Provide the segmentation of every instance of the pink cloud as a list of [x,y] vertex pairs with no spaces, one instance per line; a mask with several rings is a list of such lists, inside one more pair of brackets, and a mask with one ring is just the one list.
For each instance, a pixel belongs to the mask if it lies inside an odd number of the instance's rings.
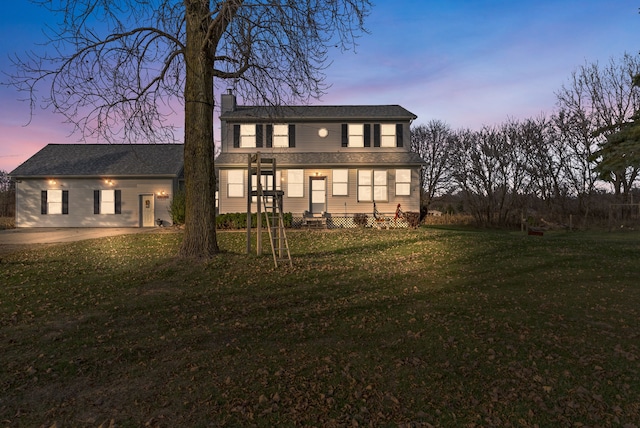
[[11,171],[49,143],[67,143],[76,142],[77,138],[69,136],[70,128],[61,123],[60,117],[48,112],[38,111],[29,124],[28,104],[24,103],[13,103],[0,108],[0,153],[0,170]]

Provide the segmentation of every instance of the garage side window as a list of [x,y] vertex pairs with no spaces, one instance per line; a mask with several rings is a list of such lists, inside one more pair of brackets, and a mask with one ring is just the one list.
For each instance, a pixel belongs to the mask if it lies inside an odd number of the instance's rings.
[[41,214],[45,215],[64,214],[69,214],[68,205],[68,191],[64,190],[52,189],[54,190],[45,190],[41,191]]
[[121,190],[116,190],[109,189],[105,190],[94,190],[94,214],[121,214]]

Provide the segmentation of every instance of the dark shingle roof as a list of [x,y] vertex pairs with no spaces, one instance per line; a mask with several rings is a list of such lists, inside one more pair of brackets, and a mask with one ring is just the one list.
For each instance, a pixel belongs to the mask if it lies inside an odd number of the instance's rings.
[[183,165],[183,144],[49,144],[10,173],[11,177],[50,176],[131,176],[152,175],[177,176],[182,173]]
[[[324,152],[322,153],[262,153],[262,158],[276,158],[276,167],[325,166],[419,166],[424,163],[418,154],[407,152]],[[216,158],[215,162],[216,168],[225,167],[241,167],[246,168],[248,159],[246,153],[222,153]]]
[[225,121],[260,120],[283,120],[292,121],[303,120],[307,121],[338,120],[348,120],[371,121],[381,120],[398,121],[413,120],[418,117],[399,105],[356,105],[350,106],[237,106],[235,110],[223,113],[220,118]]

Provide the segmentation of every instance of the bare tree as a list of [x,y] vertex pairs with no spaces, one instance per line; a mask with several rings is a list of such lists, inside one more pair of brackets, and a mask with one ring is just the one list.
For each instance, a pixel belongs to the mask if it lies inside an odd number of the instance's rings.
[[595,169],[595,164],[590,160],[597,147],[596,141],[593,136],[593,125],[582,109],[577,109],[572,112],[562,109],[552,116],[552,120],[556,136],[554,147],[555,157],[559,163],[562,183],[566,186],[566,192],[571,197],[577,198],[579,211],[585,215],[585,221],[591,207],[598,180],[598,174]]
[[502,175],[504,170],[501,166],[501,157],[504,141],[497,128],[484,126],[481,131],[459,130],[457,134],[455,152],[452,157],[452,174],[457,184],[463,192],[467,206],[478,223],[487,226],[500,224],[501,208],[507,195],[505,179]]
[[454,136],[450,126],[443,122],[438,120],[433,120],[424,125],[420,125],[413,128],[411,135],[411,150],[421,156],[425,163],[421,169],[421,188],[426,200],[422,200],[422,207],[427,211],[430,203],[435,196],[451,189],[452,185],[450,178],[450,154],[452,149]]
[[13,217],[15,212],[15,184],[10,178],[7,171],[0,170],[0,217]]
[[528,169],[533,183],[532,190],[535,196],[545,203],[547,215],[557,215],[563,218],[568,214],[570,198],[576,193],[570,193],[570,187],[567,182],[569,174],[574,171],[567,168],[572,151],[554,123],[553,117],[541,116],[535,119],[529,119],[523,122],[523,131],[530,142]]
[[552,148],[554,137],[551,124],[543,115],[535,119],[527,119],[516,123],[512,123],[511,127],[521,147],[520,151],[526,177],[528,184],[524,190],[541,199],[549,202],[558,194],[559,182],[559,167]]
[[587,63],[573,72],[568,84],[563,86],[556,94],[559,106],[565,118],[571,119],[574,124],[578,123],[585,130],[589,131],[588,142],[582,144],[585,149],[588,145],[588,160],[603,165],[599,168],[600,178],[612,184],[616,195],[628,196],[635,179],[640,171],[635,163],[615,168],[607,168],[606,152],[598,149],[606,146],[608,136],[618,132],[629,122],[640,108],[640,89],[633,84],[635,78],[640,72],[640,57],[626,54],[619,60],[612,59],[605,65],[594,63]]
[[501,126],[491,127],[485,126],[479,131],[462,130],[456,133],[456,140],[455,150],[452,154],[452,176],[463,192],[466,203],[478,223],[487,226],[504,226],[517,222],[517,215],[526,205],[526,198],[536,190],[536,166],[532,161],[539,144],[539,130],[534,121],[529,120],[522,123],[510,119]]
[[[208,258],[218,252],[215,225],[214,199],[215,191],[213,122],[214,106],[214,79],[232,80],[236,89],[245,99],[276,105],[289,101],[307,101],[321,96],[326,88],[324,71],[330,47],[351,48],[360,32],[364,31],[364,20],[370,9],[370,0],[295,1],[259,0],[33,0],[38,4],[58,13],[62,20],[47,35],[49,42],[44,53],[31,53],[15,59],[16,71],[12,78],[13,84],[27,93],[33,109],[40,104],[61,114],[83,138],[111,141],[167,142],[176,140],[177,128],[171,122],[176,104],[184,108],[184,151],[186,194],[186,228],[180,256]],[[46,88],[45,97],[38,97],[40,87]]]
[[0,192],[8,191],[10,187],[11,183],[11,181],[7,171],[1,170],[0,171]]

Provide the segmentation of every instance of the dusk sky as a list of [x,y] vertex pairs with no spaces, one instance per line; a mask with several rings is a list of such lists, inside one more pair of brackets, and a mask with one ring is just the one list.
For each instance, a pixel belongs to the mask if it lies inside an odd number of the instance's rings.
[[[524,1],[511,0],[378,0],[366,24],[370,32],[360,38],[355,52],[333,52],[331,67],[326,71],[328,83],[332,85],[327,94],[318,104],[399,104],[419,116],[414,124],[424,124],[434,119],[448,123],[453,129],[464,128],[478,129],[483,125],[499,124],[510,118],[521,119],[553,113],[556,101],[555,94],[581,64],[597,62],[604,63],[612,58],[620,59],[624,53],[637,54],[640,50],[640,2],[628,0],[553,0]],[[62,117],[40,110],[36,111],[29,125],[29,104],[18,100],[23,96],[10,87],[0,86],[0,170],[10,171],[49,143],[75,143],[79,136],[70,136],[71,126],[62,123]],[[9,55],[39,48],[36,44],[45,41],[42,30],[46,22],[56,19],[26,0],[3,1],[3,12],[0,16],[0,72],[11,72]]]

